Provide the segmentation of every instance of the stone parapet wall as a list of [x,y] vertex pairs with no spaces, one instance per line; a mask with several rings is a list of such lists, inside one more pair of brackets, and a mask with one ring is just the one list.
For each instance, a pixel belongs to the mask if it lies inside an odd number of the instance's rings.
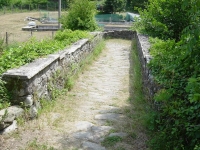
[[39,99],[51,99],[53,96],[54,88],[59,90],[65,88],[68,77],[76,73],[80,66],[82,61],[91,53],[99,42],[104,38],[114,38],[131,39],[136,39],[139,54],[143,72],[143,76],[145,87],[147,87],[151,98],[158,89],[156,85],[154,84],[152,75],[148,67],[147,67],[151,58],[149,51],[150,45],[148,41],[148,37],[138,34],[135,31],[123,30],[122,31],[118,31],[98,32],[90,33],[95,37],[91,40],[85,39],[80,40],[69,47],[65,49],[54,54],[49,55],[46,57],[38,59],[29,64],[22,66],[22,67],[9,70],[3,74],[3,78],[7,83],[7,89],[11,92],[13,96],[12,100],[12,104],[16,104],[18,105],[22,103],[26,106],[30,106],[40,107]]
[[[127,30],[123,30],[121,31],[109,31],[104,33],[104,38],[119,38],[128,39],[133,40],[131,39],[136,39],[138,54],[140,59],[142,70],[144,87],[146,92],[149,97],[149,98],[151,101],[153,97],[156,92],[158,91],[159,87],[157,84],[155,84],[153,77],[151,73],[151,71],[148,66],[149,63],[152,58],[149,52],[150,46],[149,40],[147,36],[140,34],[136,33],[138,32]],[[155,107],[157,105],[156,103]]]
[[[148,36],[142,35],[137,33],[136,38],[137,44],[137,48],[139,57],[141,64],[143,76],[143,82],[145,90],[146,91],[148,96],[150,100],[152,100],[154,95],[159,89],[160,87],[154,81],[153,74],[152,76],[151,71],[149,67],[148,66],[152,57],[150,54],[149,49],[150,49],[150,45]],[[154,103],[154,106],[157,110],[158,108],[158,104],[153,101],[151,102]]]
[[132,40],[134,37],[135,39],[136,33],[135,31],[126,30],[122,30],[120,31],[112,31],[104,32],[104,38],[119,38]]
[[68,79],[68,76],[76,73],[78,68],[80,64],[94,49],[97,44],[104,38],[114,38],[131,39],[136,39],[137,43],[138,51],[142,67],[144,84],[148,89],[151,98],[158,89],[158,87],[154,84],[152,75],[148,67],[151,57],[149,53],[150,44],[148,41],[148,37],[137,33],[135,31],[123,30],[122,31],[118,31],[98,32],[90,33],[95,37],[91,40],[85,39],[80,40],[69,47],[57,53],[49,55],[43,58],[40,58],[29,64],[23,66],[19,68],[9,70],[3,74],[3,79],[8,82],[7,86],[8,90],[12,93],[13,97],[12,104],[20,104],[22,101],[26,106],[37,105],[38,100],[42,98],[47,99],[52,99],[52,91],[54,88],[59,89],[63,89]]
[[62,89],[64,88],[69,76],[75,74],[79,68],[83,60],[93,51],[95,47],[102,39],[104,33],[98,32],[94,32],[96,33],[92,33],[94,37],[91,40],[85,39],[80,40],[69,47],[65,49],[54,54],[49,55],[46,57],[37,59],[31,63],[25,65],[18,68],[13,69],[9,70],[3,74],[3,80],[7,81],[7,86],[8,90],[12,93],[13,97],[11,102],[18,105],[22,103],[26,106],[30,106],[30,108],[33,104],[36,108],[40,107],[39,100],[43,98],[46,99],[52,99],[52,90],[57,89]]
[[[136,39],[137,43],[137,48],[142,68],[144,88],[151,100],[155,92],[160,88],[154,82],[153,77],[149,68],[148,67],[149,62],[152,58],[149,53],[150,44],[147,36],[141,35],[133,31],[123,30],[125,31],[119,31],[99,32],[91,33],[94,37],[92,40],[84,39],[78,41],[67,48],[54,54],[49,55],[43,58],[38,59],[29,64],[13,69],[9,70],[3,74],[2,78],[7,82],[7,86],[8,90],[13,96],[12,100],[12,104],[20,105],[22,103],[26,106],[30,107],[29,112],[30,118],[33,118],[37,116],[37,109],[40,108],[40,99],[44,99],[48,100],[52,99],[54,90],[60,90],[65,88],[67,82],[70,76],[76,74],[82,63],[86,58],[95,48],[100,41],[104,38],[118,38],[127,39],[131,40]],[[0,134],[1,134],[16,128],[16,118],[23,115],[24,110],[17,106],[12,106],[7,109],[1,110],[0,113]],[[8,116],[5,118],[5,112],[8,112]],[[158,106],[157,104],[153,106]]]

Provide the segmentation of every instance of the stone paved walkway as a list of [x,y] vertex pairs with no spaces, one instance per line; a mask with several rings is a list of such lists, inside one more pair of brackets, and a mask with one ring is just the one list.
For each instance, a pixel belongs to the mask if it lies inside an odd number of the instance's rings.
[[[66,150],[143,150],[147,149],[145,143],[146,139],[147,139],[144,133],[137,133],[134,128],[132,120],[127,115],[131,108],[132,109],[128,101],[130,95],[129,92],[130,61],[129,63],[131,41],[112,39],[106,41],[106,48],[97,60],[86,70],[82,73],[76,82],[74,88],[70,91],[66,97],[67,100],[61,104],[62,106],[61,110],[52,111],[48,116],[46,120],[39,120],[33,121],[29,124],[29,128],[25,130],[21,130],[18,132],[19,138],[13,137],[3,141],[6,146],[0,146],[0,149],[16,149],[25,148],[35,137],[38,143],[44,143],[57,149]],[[67,109],[70,113],[64,113]],[[56,123],[59,125],[52,125],[52,123]],[[73,100],[73,104],[68,102]]]

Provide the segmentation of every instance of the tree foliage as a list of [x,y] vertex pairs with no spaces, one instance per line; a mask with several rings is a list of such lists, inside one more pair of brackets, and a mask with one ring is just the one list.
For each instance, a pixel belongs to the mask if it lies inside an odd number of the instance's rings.
[[125,10],[126,1],[124,0],[105,0],[104,7],[104,12],[109,13],[121,12]]
[[150,143],[152,149],[159,150],[181,150],[185,149],[190,150],[198,150],[200,147],[200,119],[199,115],[200,107],[200,52],[199,48],[200,46],[200,27],[199,29],[200,21],[200,0],[150,0],[145,11],[141,11],[141,20],[136,25],[140,26],[142,30],[149,34],[149,36],[158,37],[150,40],[152,45],[150,52],[153,57],[150,63],[150,67],[154,76],[155,81],[163,88],[154,95],[154,100],[161,104],[160,110],[156,113],[151,129],[153,129],[154,135]]
[[[8,6],[13,5],[23,5],[21,4],[26,5],[31,5],[29,4],[34,5],[44,4],[53,3],[58,3],[58,0],[0,0],[0,7]],[[61,0],[62,3],[67,3],[70,1],[65,0]]]
[[93,2],[91,2],[88,0],[74,0],[70,5],[70,7],[68,11],[65,15],[63,15],[61,19],[61,23],[63,24],[63,28],[65,28],[73,30],[86,30],[93,31],[98,28],[95,20],[94,17],[96,9],[96,8]]
[[138,11],[137,8],[143,8],[141,9],[145,8],[145,3],[149,0],[126,0],[126,9],[129,11],[136,11],[137,12]]
[[190,14],[189,16],[188,11],[188,10],[192,6],[187,6],[183,10],[182,5],[182,0],[149,0],[149,3],[144,10],[140,9],[139,13],[140,12],[142,20],[141,19],[144,28],[146,32],[152,36],[161,38],[162,39],[174,39],[178,41],[180,39],[181,33],[184,28],[189,25]]

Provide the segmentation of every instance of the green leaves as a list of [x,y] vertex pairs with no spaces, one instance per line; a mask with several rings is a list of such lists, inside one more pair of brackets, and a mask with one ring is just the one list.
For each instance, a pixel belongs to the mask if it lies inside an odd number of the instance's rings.
[[188,21],[190,16],[187,12],[189,5],[186,9],[182,9],[182,0],[149,0],[149,4],[148,4],[146,9],[144,10],[139,9],[141,20],[138,22],[143,25],[144,29],[149,35],[154,37],[158,37],[162,39],[175,39],[177,42],[180,38],[182,32],[185,27],[189,25]]
[[96,9],[94,3],[88,0],[74,0],[71,4],[69,9],[67,13],[61,17],[61,22],[63,25],[62,27],[66,29],[77,30],[84,30],[93,31],[98,28],[94,18],[95,13]]
[[188,98],[191,104],[192,103],[200,103],[200,77],[196,78],[190,78],[188,81],[188,85],[186,86],[186,90],[188,94]]
[[199,116],[200,105],[200,53],[199,49],[200,45],[200,30],[199,26],[200,22],[200,0],[150,0],[146,10],[141,11],[141,20],[135,25],[143,26],[139,28],[155,38],[150,40],[152,46],[151,47],[150,52],[153,57],[149,65],[150,68],[156,82],[162,89],[154,96],[154,100],[160,104],[160,108],[157,112],[155,119],[155,126],[154,128],[156,133],[151,142],[150,141],[152,149],[162,150],[174,149],[178,150],[183,149],[191,150],[199,148],[200,135],[200,114]]

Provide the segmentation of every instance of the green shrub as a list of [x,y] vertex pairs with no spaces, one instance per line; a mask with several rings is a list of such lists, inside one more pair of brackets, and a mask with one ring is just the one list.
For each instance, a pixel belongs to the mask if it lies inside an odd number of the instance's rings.
[[196,72],[195,67],[193,67],[193,64],[199,65],[195,59],[188,61],[185,58],[184,60],[187,49],[183,49],[183,45],[179,44],[182,42],[176,43],[172,40],[164,41],[157,39],[152,40],[151,54],[153,55],[153,58],[149,65],[155,78],[155,81],[163,87],[154,97],[155,101],[161,102],[161,109],[157,113],[155,120],[156,123],[154,128],[156,133],[151,143],[152,148],[157,150],[161,149],[185,149],[190,150],[194,149],[194,146],[199,143],[200,137],[200,128],[199,124],[200,120],[198,116],[199,116],[200,104],[200,74]]
[[88,0],[74,0],[70,5],[70,7],[67,13],[61,17],[61,22],[63,25],[62,27],[66,29],[77,30],[84,30],[93,31],[98,28],[95,20],[94,17],[96,9],[96,8],[94,3]]
[[174,39],[177,41],[180,39],[183,29],[189,25],[190,15],[188,14],[188,10],[190,6],[187,6],[187,8],[183,8],[182,6],[183,2],[182,0],[149,0],[148,4],[144,10],[140,9],[139,11],[141,19],[142,20],[137,20],[139,21],[140,29],[143,29],[143,32],[145,32],[151,36],[156,37],[158,37],[162,39]]
[[150,143],[150,147],[155,150],[180,150],[185,149],[190,150],[199,149],[200,139],[200,119],[199,115],[200,105],[200,53],[199,49],[200,43],[200,30],[199,26],[200,22],[200,0],[150,0],[146,10],[141,11],[141,19],[135,24],[138,28],[151,36],[158,37],[154,39],[150,39],[151,45],[150,53],[153,57],[149,65],[150,68],[156,82],[162,89],[157,92],[154,97],[155,101],[160,103],[160,109],[156,112],[152,118],[153,126],[151,126],[152,136]]

